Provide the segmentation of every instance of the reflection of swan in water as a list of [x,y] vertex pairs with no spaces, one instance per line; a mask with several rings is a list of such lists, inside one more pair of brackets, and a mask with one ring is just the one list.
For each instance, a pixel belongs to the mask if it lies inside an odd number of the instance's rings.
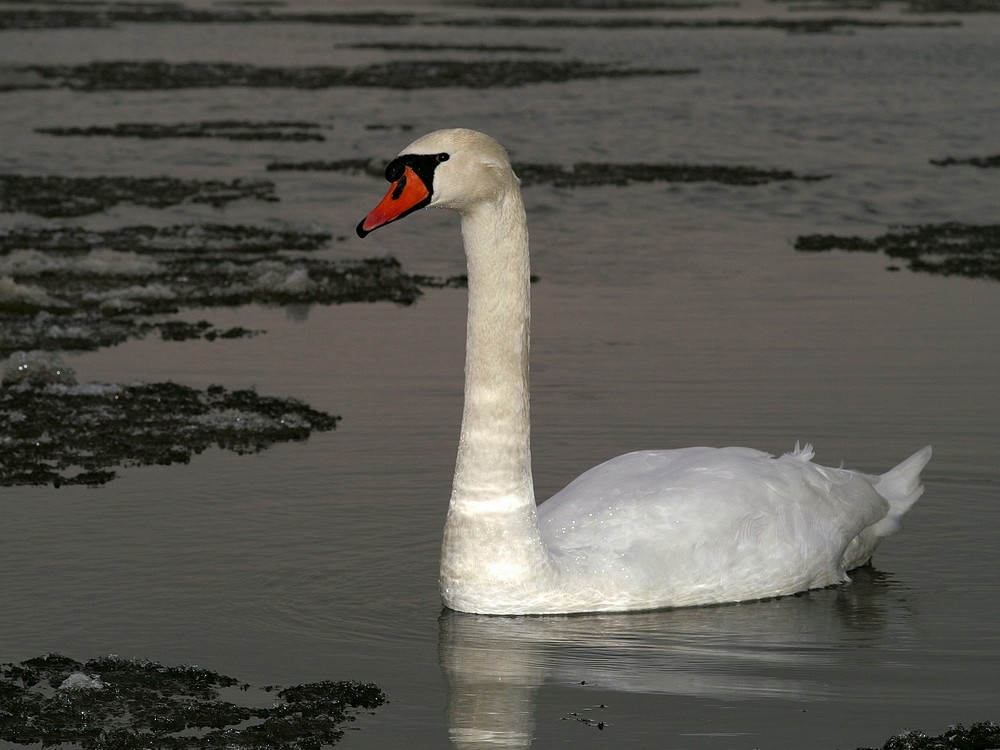
[[668,694],[730,701],[763,697],[813,702],[831,697],[828,670],[848,667],[867,653],[856,648],[868,641],[884,639],[888,622],[907,622],[908,617],[885,617],[885,610],[898,605],[890,596],[883,574],[866,567],[857,571],[851,586],[751,604],[637,613],[501,618],[445,611],[440,620],[440,659],[448,690],[447,722],[454,746],[463,750],[529,748],[533,737],[536,694],[543,684],[586,685],[619,693]]

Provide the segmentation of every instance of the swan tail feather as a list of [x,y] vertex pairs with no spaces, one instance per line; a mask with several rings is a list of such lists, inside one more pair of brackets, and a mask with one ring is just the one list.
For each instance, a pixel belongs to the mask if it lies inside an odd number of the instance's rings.
[[887,515],[871,528],[878,537],[890,536],[902,527],[902,518],[924,492],[920,474],[932,456],[932,446],[926,446],[893,468],[880,476],[874,486],[875,491],[888,501],[890,507]]

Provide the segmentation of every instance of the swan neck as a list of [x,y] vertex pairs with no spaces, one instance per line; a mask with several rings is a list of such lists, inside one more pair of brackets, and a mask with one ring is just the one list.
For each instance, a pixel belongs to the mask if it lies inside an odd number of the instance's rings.
[[530,270],[524,211],[518,190],[495,203],[488,203],[463,216],[462,227],[467,256],[469,297],[463,422],[452,503],[534,508],[530,460],[529,373]]

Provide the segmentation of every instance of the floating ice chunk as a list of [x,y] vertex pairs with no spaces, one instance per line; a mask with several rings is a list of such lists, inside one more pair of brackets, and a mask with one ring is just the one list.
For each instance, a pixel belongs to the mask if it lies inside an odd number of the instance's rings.
[[254,269],[258,274],[253,281],[254,286],[257,290],[281,294],[303,294],[312,290],[315,284],[310,278],[307,270],[303,268],[290,269],[282,263],[262,262],[255,265]]
[[98,301],[103,300],[126,299],[140,300],[161,299],[171,300],[176,298],[176,293],[166,285],[157,283],[152,283],[145,285],[134,285],[122,288],[117,288],[100,292],[92,292],[85,294],[83,298],[87,301]]
[[307,269],[300,268],[292,271],[281,284],[281,290],[293,293],[304,293],[310,291],[314,284],[310,278]]
[[162,266],[154,259],[134,253],[102,249],[95,249],[84,255],[54,255],[34,250],[17,250],[0,259],[0,274],[36,275],[46,273],[128,276],[148,276],[163,272]]
[[66,396],[86,396],[103,398],[109,396],[114,396],[120,394],[124,391],[124,386],[117,384],[91,383],[79,384],[68,384],[54,383],[46,386],[45,392],[53,395]]
[[51,325],[45,326],[47,319],[36,317],[36,323],[38,323],[38,330],[42,332],[44,338],[55,340],[62,340],[66,341],[75,339],[85,341],[90,340],[94,335],[93,330],[79,325]]
[[58,690],[84,690],[103,689],[105,686],[98,676],[90,676],[80,672],[74,672],[67,677],[59,686]]
[[192,421],[215,430],[262,432],[278,429],[295,429],[308,427],[308,422],[297,415],[287,413],[279,418],[272,418],[251,412],[234,409],[227,409],[219,411],[195,416]]
[[64,364],[58,354],[52,352],[38,351],[25,352],[19,350],[10,356],[2,378],[2,385],[9,386],[22,383],[36,385],[50,385],[54,384],[66,386],[75,385],[76,379],[74,370]]
[[127,310],[139,307],[141,302],[164,300],[171,301],[177,298],[176,292],[164,284],[153,283],[145,285],[134,285],[127,287],[87,293],[82,298],[88,302],[99,302],[102,310]]

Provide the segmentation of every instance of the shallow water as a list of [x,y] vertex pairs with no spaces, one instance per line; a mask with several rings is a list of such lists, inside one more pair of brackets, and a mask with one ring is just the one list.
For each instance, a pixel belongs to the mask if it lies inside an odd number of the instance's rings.
[[[831,175],[827,180],[738,187],[709,183],[525,189],[533,244],[533,455],[537,495],[546,498],[588,466],[634,448],[745,444],[777,453],[811,440],[822,463],[881,472],[928,442],[936,447],[921,502],[853,584],[776,601],[682,611],[556,618],[485,618],[442,612],[436,589],[437,555],[460,422],[465,293],[456,289],[430,290],[414,307],[350,304],[289,310],[255,307],[185,311],[184,317],[268,331],[254,338],[174,343],[148,339],[66,358],[81,381],[170,380],[292,396],[343,418],[335,431],[245,457],[212,450],[187,465],[128,469],[103,488],[5,488],[0,496],[0,662],[57,650],[80,659],[109,653],[201,665],[257,683],[352,678],[379,683],[391,700],[344,739],[346,748],[429,747],[528,747],[827,748],[875,745],[908,726],[936,735],[952,722],[995,718],[1000,701],[997,448],[1000,444],[1000,284],[884,270],[893,261],[872,254],[796,253],[794,237],[815,231],[875,236],[898,224],[996,221],[1000,174],[995,170],[930,165],[929,159],[995,154],[998,120],[993,93],[1000,74],[1000,15],[911,15],[896,7],[825,15],[898,20],[962,21],[960,26],[872,28],[811,35],[766,29],[456,27],[437,23],[457,18],[762,19],[821,14],[751,2],[687,11],[518,11],[428,5],[405,27],[341,24],[123,24],[114,28],[0,32],[0,67],[113,60],[229,61],[261,65],[364,65],[387,60],[554,58],[636,67],[699,68],[698,75],[584,80],[506,88],[240,88],[81,92],[62,89],[0,92],[0,172],[68,175],[161,175],[203,179],[268,178],[281,202],[242,201],[219,209],[193,203],[157,211],[123,204],[78,222],[95,228],[213,221],[320,226],[348,239],[331,243],[328,258],[394,254],[410,272],[447,275],[463,271],[456,217],[429,213],[356,241],[352,228],[382,194],[384,182],[335,172],[265,172],[269,161],[391,157],[421,132],[454,124],[484,129],[508,144],[516,161],[735,164]],[[325,144],[59,137],[33,133],[33,128],[228,119],[322,122]],[[356,49],[353,43],[558,47],[546,53]],[[8,213],[1,226],[43,220]]]

